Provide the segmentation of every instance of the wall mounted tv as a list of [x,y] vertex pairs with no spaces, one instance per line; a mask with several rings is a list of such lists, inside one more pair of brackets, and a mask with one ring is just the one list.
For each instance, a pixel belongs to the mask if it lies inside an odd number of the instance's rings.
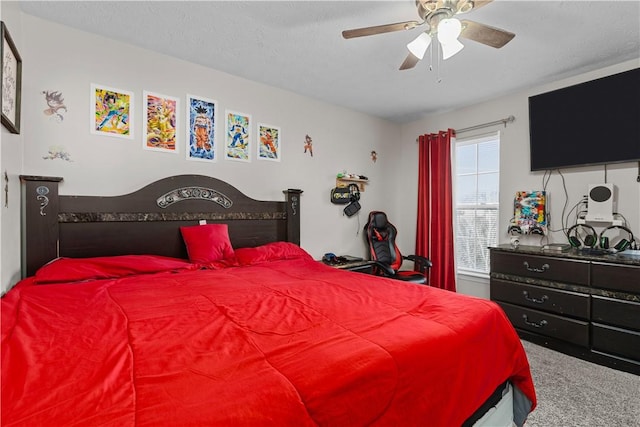
[[628,71],[557,90],[529,97],[529,118],[531,171],[624,162],[640,161],[640,67]]

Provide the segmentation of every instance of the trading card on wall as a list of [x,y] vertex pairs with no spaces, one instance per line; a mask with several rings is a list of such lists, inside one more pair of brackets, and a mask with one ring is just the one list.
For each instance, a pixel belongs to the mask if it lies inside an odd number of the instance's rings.
[[245,114],[226,110],[225,149],[225,159],[232,160],[250,162],[250,134],[251,116]]
[[186,156],[187,160],[208,161],[214,162],[217,161],[216,152],[217,147],[216,142],[216,137],[217,101],[193,95],[187,95],[187,122],[186,139],[187,143]]
[[143,147],[148,150],[160,151],[178,153],[177,134],[179,99],[165,95],[143,91],[144,112],[143,121]]
[[120,89],[113,88],[97,84],[91,84],[91,126],[90,130],[92,134],[116,137],[128,139],[133,139],[134,134],[133,121],[133,114],[134,96],[132,92]]
[[277,161],[278,163],[281,159],[281,137],[282,133],[279,127],[258,123],[258,130],[259,140],[257,153],[258,159],[263,160]]

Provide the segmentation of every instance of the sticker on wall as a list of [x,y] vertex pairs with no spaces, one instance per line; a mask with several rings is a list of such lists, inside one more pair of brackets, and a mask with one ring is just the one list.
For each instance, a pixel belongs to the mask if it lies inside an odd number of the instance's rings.
[[306,136],[305,134],[304,149],[304,153],[310,152],[309,153],[312,158],[313,156],[313,145],[312,138],[307,134]]
[[209,161],[216,161],[216,141],[215,137],[216,133],[217,101],[193,95],[187,95],[187,126],[186,139],[188,146],[186,152],[186,157],[188,160]]
[[257,154],[259,160],[280,161],[281,159],[281,137],[282,133],[279,127],[263,124],[258,124],[258,129],[259,141]]
[[377,159],[377,152],[374,150],[372,150],[370,154],[371,159],[373,163],[376,163]]
[[132,92],[120,89],[112,88],[97,84],[91,84],[91,133],[99,135],[116,137],[129,139],[133,139],[133,107],[134,97]]
[[225,159],[239,161],[250,162],[250,132],[251,116],[246,114],[231,111],[227,110],[225,124]]
[[176,98],[151,92],[143,91],[144,112],[143,123],[143,132],[144,138],[143,143],[143,147],[148,150],[178,153],[177,134],[179,100]]
[[48,153],[46,156],[43,156],[43,159],[48,160],[53,160],[58,159],[63,160],[69,162],[73,162],[70,155],[66,150],[64,146],[49,146]]
[[64,120],[64,115],[68,110],[64,102],[64,98],[61,92],[57,91],[47,91],[41,91],[45,99],[45,103],[47,104],[47,108],[43,111],[45,116],[49,116],[50,120],[60,123]]

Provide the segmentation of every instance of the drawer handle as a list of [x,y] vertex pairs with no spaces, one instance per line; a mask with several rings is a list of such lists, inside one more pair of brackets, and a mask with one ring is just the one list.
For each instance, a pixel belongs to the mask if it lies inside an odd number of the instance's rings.
[[540,328],[545,326],[548,322],[545,320],[541,320],[539,323],[531,322],[528,320],[528,316],[525,314],[523,314],[523,318],[525,323],[530,326],[532,326],[536,328]]
[[543,264],[541,268],[530,267],[527,261],[524,261],[523,264],[527,270],[531,272],[542,273],[549,269],[550,268],[549,264]]
[[550,298],[546,295],[544,295],[539,299],[534,298],[536,297],[530,297],[528,293],[528,291],[524,290],[526,291],[523,291],[524,298],[529,301],[540,304],[544,303],[545,301],[549,299]]

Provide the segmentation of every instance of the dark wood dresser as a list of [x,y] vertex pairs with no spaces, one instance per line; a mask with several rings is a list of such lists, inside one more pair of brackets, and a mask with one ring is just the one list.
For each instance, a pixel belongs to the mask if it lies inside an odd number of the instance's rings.
[[585,255],[574,249],[567,252],[544,251],[539,247],[501,245],[490,249],[490,298],[501,306],[522,338],[567,354],[610,367],[640,375],[640,258],[619,255]]

